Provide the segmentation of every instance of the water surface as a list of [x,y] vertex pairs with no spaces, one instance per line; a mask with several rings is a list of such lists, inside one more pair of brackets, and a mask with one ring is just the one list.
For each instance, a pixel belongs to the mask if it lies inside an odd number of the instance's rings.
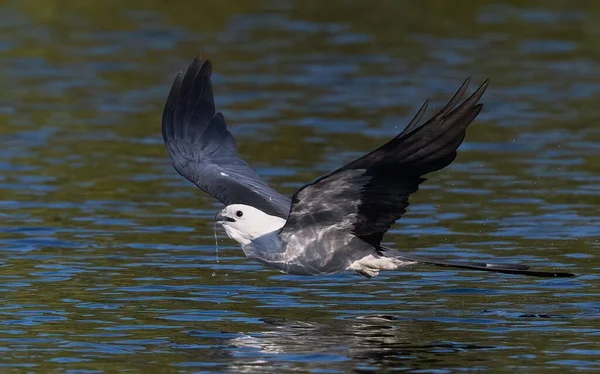
[[[308,1],[200,3],[196,1],[67,2],[56,0],[4,1],[0,15],[0,205],[0,370],[20,372],[277,372],[298,371],[337,372],[391,370],[440,373],[462,370],[536,372],[549,369],[586,372],[600,369],[600,309],[598,269],[600,182],[600,59],[598,6],[577,2],[462,2]],[[425,99],[432,99],[433,110],[444,104],[467,76],[476,84],[491,77],[483,112],[471,128],[454,164],[431,177],[411,199],[411,209],[385,237],[387,244],[413,253],[463,259],[496,259],[579,273],[573,279],[540,279],[420,266],[389,272],[368,280],[353,274],[309,278],[279,274],[246,259],[238,247],[219,232],[219,254],[215,252],[212,218],[219,205],[173,171],[160,136],[160,115],[174,73],[185,68],[197,51],[213,60],[216,99],[240,145],[240,153],[275,187],[289,195],[305,182],[378,146],[400,131]]]

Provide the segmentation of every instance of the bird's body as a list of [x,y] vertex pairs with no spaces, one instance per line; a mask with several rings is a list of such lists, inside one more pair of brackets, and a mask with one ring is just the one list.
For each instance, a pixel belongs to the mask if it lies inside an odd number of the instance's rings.
[[[267,215],[253,207],[241,204],[234,204],[227,207],[217,215],[228,236],[239,243],[247,257],[258,261],[276,270],[290,274],[303,275],[319,275],[336,273],[347,270],[351,270],[367,276],[376,276],[379,270],[392,270],[403,265],[414,263],[414,261],[405,261],[392,257],[387,257],[377,253],[372,246],[349,233],[343,225],[324,228],[317,226],[308,226],[284,241],[280,234],[287,220],[274,216]],[[237,212],[243,212],[242,217],[237,217]]]
[[466,129],[483,108],[479,102],[487,86],[487,81],[464,101],[460,102],[466,91],[468,81],[464,83],[449,103],[427,121],[419,123],[426,109],[427,102],[401,133],[384,145],[338,169],[305,184],[289,199],[269,187],[237,154],[237,147],[221,113],[216,112],[210,79],[212,68],[210,62],[196,58],[184,76],[180,73],[175,79],[163,113],[163,137],[176,169],[182,175],[226,205],[216,216],[229,237],[240,243],[246,256],[282,272],[301,275],[331,274],[350,270],[370,278],[382,270],[392,270],[408,264],[420,263],[488,271],[550,277],[573,276],[569,273],[534,271],[521,264],[496,264],[438,260],[402,253],[381,244],[384,233],[407,211],[409,195],[417,191],[424,175],[447,167],[455,158],[457,149],[464,140]]

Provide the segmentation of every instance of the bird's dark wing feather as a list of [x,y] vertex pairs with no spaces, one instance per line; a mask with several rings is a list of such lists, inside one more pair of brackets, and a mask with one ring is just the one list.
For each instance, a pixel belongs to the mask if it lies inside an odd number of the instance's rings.
[[177,75],[173,83],[163,112],[162,123],[163,138],[175,168],[180,174],[214,197],[225,205],[236,204],[252,205],[268,214],[286,218],[290,208],[290,200],[269,187],[249,166],[237,153],[237,147],[232,135],[227,129],[224,116],[220,113],[216,114],[211,82],[212,70],[210,60],[203,61],[197,56],[185,74],[181,73]]
[[411,261],[445,267],[449,267],[492,272],[512,274],[541,277],[574,277],[575,274],[564,272],[536,270],[531,270],[529,266],[523,264],[505,263],[494,263],[444,260],[427,257],[401,253],[393,249],[381,246],[380,249],[381,253],[385,256],[407,261]]
[[482,109],[482,104],[478,104],[487,86],[487,81],[462,103],[458,105],[467,88],[468,79],[447,105],[425,123],[420,125],[419,121],[425,111],[426,103],[419,111],[415,117],[403,131],[385,145],[330,173],[320,177],[300,188],[292,198],[292,205],[288,220],[281,233],[283,239],[307,225],[316,224],[324,226],[339,224],[343,222],[347,225],[351,224],[350,232],[378,249],[383,236],[390,226],[404,214],[409,203],[409,195],[417,190],[420,183],[424,181],[423,175],[444,168],[455,159],[457,149],[461,144],[465,136],[465,131]]

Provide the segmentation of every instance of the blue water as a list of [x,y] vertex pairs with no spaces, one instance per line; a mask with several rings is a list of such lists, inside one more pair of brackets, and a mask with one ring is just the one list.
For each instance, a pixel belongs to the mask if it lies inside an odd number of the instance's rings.
[[[498,372],[592,371],[600,369],[600,311],[597,255],[600,224],[599,114],[600,90],[597,38],[600,28],[594,4],[551,2],[528,6],[515,2],[480,1],[476,3],[412,2],[264,2],[234,1],[209,5],[191,1],[76,2],[34,1],[9,1],[0,7],[0,202],[0,371],[92,373],[101,372],[362,372],[398,370],[425,373],[479,370]],[[246,259],[240,249],[219,230],[217,255],[212,220],[219,205],[173,171],[160,134],[160,116],[172,78],[199,52],[213,61],[215,98],[238,142],[241,154],[269,183],[288,195],[309,180],[377,147],[400,131],[427,97],[439,109],[469,75],[475,85],[491,77],[483,112],[470,130],[453,166],[433,175],[411,199],[409,211],[385,237],[387,245],[412,253],[468,260],[495,259],[578,273],[575,279],[542,279],[419,266],[386,273],[368,280],[353,274],[304,278],[277,273]]]

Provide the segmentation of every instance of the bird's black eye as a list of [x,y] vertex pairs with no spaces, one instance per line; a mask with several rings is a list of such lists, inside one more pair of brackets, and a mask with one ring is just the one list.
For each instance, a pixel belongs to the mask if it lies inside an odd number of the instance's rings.
[[236,213],[237,218],[238,217],[242,217],[243,216],[243,212],[238,210]]

